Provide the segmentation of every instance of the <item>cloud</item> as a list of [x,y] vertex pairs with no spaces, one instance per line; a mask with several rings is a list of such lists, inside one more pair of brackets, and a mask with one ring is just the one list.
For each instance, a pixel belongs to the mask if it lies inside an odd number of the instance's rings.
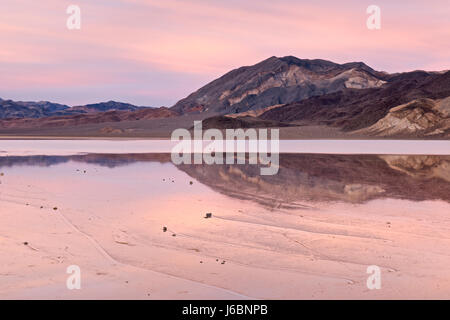
[[[4,74],[0,78],[0,96],[11,97],[9,93],[26,96],[47,94],[52,98],[51,91],[66,92],[68,103],[79,103],[94,97],[106,100],[120,87],[121,96],[134,103],[152,105],[156,102],[169,105],[209,81],[236,67],[253,64],[272,55],[293,55],[303,58],[323,58],[338,62],[363,61],[375,68],[392,72],[419,69],[450,69],[450,63],[450,36],[450,7],[446,1],[409,1],[407,6],[399,2],[378,0],[382,15],[382,28],[378,32],[366,29],[366,4],[355,0],[339,1],[249,0],[245,1],[193,0],[84,0],[72,1],[81,7],[82,30],[69,32],[66,27],[66,8],[70,4],[60,0],[1,0],[0,11],[8,13],[0,18],[0,71]],[[93,90],[99,86],[103,88],[97,96]],[[57,94],[58,98],[64,100],[64,94]]]

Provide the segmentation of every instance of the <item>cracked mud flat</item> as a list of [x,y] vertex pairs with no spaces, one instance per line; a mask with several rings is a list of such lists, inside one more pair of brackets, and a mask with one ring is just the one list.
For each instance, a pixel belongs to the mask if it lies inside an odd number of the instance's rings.
[[[356,166],[355,159],[342,156],[309,160],[324,168],[307,168],[308,156],[295,155],[284,159],[288,174],[261,182],[247,177],[254,169],[240,168],[238,177],[232,175],[236,172],[212,166],[200,168],[176,167],[170,163],[170,156],[97,156],[88,155],[73,157],[18,157],[0,161],[0,230],[0,299],[321,299],[382,299],[449,298],[450,287],[450,204],[445,195],[448,185],[447,158],[409,161],[415,166],[407,166],[398,159],[358,158],[360,170],[368,163],[377,165],[360,173],[361,177],[336,177],[330,173],[335,162],[339,172]],[[397,181],[427,187],[422,196],[403,194],[389,181],[383,186],[384,177],[393,174],[395,169]],[[382,289],[370,291],[366,286],[366,268],[376,264],[382,269]],[[82,275],[81,290],[68,290],[66,268],[71,265],[80,265]],[[433,174],[416,174],[417,166]],[[404,188],[409,192],[421,192],[416,188]],[[214,215],[209,219],[203,218],[208,211]],[[418,162],[428,165],[425,169]],[[436,187],[436,194],[429,190]]]

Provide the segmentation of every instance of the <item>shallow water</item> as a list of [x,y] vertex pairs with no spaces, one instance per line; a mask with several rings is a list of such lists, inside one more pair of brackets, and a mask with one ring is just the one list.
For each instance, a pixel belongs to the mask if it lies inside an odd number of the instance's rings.
[[[177,143],[169,140],[127,140],[122,140],[0,140],[0,156],[29,155],[70,155],[82,153],[100,153],[119,154],[142,153],[170,153],[172,149]],[[331,154],[382,154],[425,155],[450,155],[450,140],[435,141],[413,140],[406,141],[404,140],[281,140],[279,146],[279,153],[308,153]],[[205,140],[203,146],[208,144]]]
[[[42,296],[31,289],[59,286],[58,281],[65,276],[47,265],[51,259],[81,266],[98,288],[116,280],[102,277],[97,274],[109,273],[102,264],[106,256],[113,263],[178,277],[236,294],[235,298],[341,298],[350,297],[389,298],[446,297],[450,284],[449,258],[450,204],[450,156],[412,155],[280,154],[280,171],[275,176],[260,176],[257,165],[172,165],[169,154],[160,153],[110,154],[95,153],[64,155],[41,154],[32,156],[16,155],[17,150],[29,151],[36,146],[30,141],[28,147],[6,150],[8,155],[0,158],[0,215],[0,296],[31,297]],[[376,264],[384,271],[383,291],[372,292],[365,286],[367,266]],[[25,237],[37,251],[29,250],[23,253],[19,249]],[[104,257],[87,256],[88,248],[99,251]],[[88,152],[77,144],[68,153]],[[104,297],[107,293],[87,290],[95,297]],[[28,273],[25,265],[32,265],[40,272]],[[86,243],[74,236],[78,233],[88,239]],[[69,150],[52,147],[52,151],[65,153]],[[61,296],[71,298],[61,285]],[[73,231],[61,229],[61,221]],[[206,213],[212,213],[212,219],[204,219]],[[36,147],[31,154],[39,153],[41,147]],[[173,298],[177,298],[177,287],[173,289]],[[112,151],[106,147],[96,152]],[[118,292],[113,297],[120,298],[122,293]],[[49,279],[41,284],[37,279]],[[56,144],[64,147],[65,140]]]

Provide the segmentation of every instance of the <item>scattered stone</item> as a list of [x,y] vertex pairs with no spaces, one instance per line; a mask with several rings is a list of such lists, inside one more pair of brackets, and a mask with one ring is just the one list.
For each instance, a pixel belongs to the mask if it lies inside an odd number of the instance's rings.
[[132,246],[134,246],[129,243],[130,242],[118,240],[114,240],[116,243],[124,245]]
[[167,232],[167,227],[163,227],[163,232]]
[[203,218],[207,219],[212,218],[212,213],[206,213],[206,216]]
[[221,264],[224,265],[225,263],[225,259],[224,262],[223,260]]
[[59,209],[56,207],[53,208],[54,212],[55,211]]
[[200,264],[204,263],[202,262],[204,261],[200,261]]
[[190,181],[189,184],[192,185],[193,185],[193,181]]
[[31,245],[27,242],[23,242],[24,245],[31,249],[35,251],[39,251],[39,250]]
[[173,237],[176,237],[176,234],[172,234]]

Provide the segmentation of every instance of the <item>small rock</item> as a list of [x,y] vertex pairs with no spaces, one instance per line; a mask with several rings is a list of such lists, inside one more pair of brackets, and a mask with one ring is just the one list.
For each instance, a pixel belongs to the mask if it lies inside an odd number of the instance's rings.
[[55,210],[55,211],[59,209],[56,207],[54,207],[53,210]]
[[173,237],[176,237],[176,234],[172,234]]
[[190,181],[189,184],[192,185],[193,185],[193,181]]
[[203,218],[207,219],[212,218],[212,213],[206,213],[206,216]]
[[28,244],[28,242],[23,242],[23,243],[26,247]]
[[167,232],[167,227],[163,227],[163,232]]

